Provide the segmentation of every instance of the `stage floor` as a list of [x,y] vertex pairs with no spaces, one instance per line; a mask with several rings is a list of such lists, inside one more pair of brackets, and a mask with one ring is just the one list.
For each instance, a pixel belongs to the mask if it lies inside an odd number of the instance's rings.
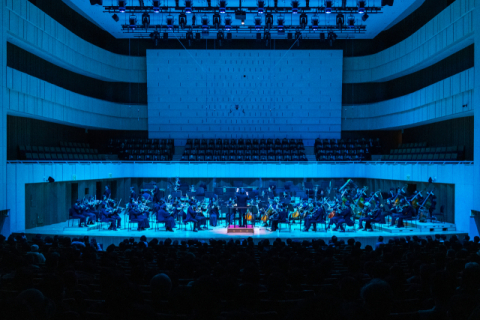
[[210,229],[196,232],[191,231],[190,226],[185,230],[183,225],[175,230],[175,232],[166,232],[162,224],[159,230],[155,231],[153,228],[145,231],[128,230],[125,228],[114,231],[107,230],[107,224],[103,224],[105,229],[100,230],[98,226],[86,228],[68,227],[66,222],[56,224],[24,230],[28,237],[37,234],[48,235],[52,236],[56,235],[60,235],[72,237],[87,236],[91,238],[96,238],[98,242],[103,244],[104,248],[111,244],[118,245],[123,239],[133,237],[137,240],[144,234],[148,240],[155,238],[162,240],[168,238],[179,241],[191,239],[195,239],[207,241],[210,239],[243,239],[248,237],[252,237],[255,243],[264,239],[268,239],[272,241],[279,237],[283,240],[290,239],[299,241],[317,239],[323,239],[327,241],[334,235],[341,239],[348,240],[346,239],[353,238],[362,243],[362,247],[369,245],[374,246],[379,236],[383,236],[387,241],[396,237],[414,236],[415,235],[423,237],[436,234],[443,234],[448,237],[455,235],[463,237],[468,232],[456,231],[453,224],[445,224],[446,228],[441,229],[435,228],[429,228],[429,223],[421,223],[416,226],[407,226],[406,228],[394,229],[393,232],[387,228],[378,227],[372,232],[358,230],[354,231],[350,228],[347,228],[347,232],[331,231],[325,231],[319,226],[317,230],[323,230],[315,232],[311,230],[308,232],[299,231],[298,224],[292,226],[291,232],[287,225],[282,225],[281,229],[274,232],[269,231],[262,227],[254,227],[254,234],[240,233],[227,233],[227,229],[225,225],[214,227],[209,226]]

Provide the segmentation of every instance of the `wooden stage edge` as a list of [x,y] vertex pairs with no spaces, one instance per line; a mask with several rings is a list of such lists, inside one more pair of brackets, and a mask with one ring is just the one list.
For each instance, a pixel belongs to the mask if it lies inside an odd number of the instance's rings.
[[334,235],[341,240],[345,240],[352,238],[362,243],[362,248],[368,245],[375,246],[378,237],[381,236],[387,241],[396,237],[417,236],[424,238],[428,235],[443,234],[449,238],[453,235],[463,238],[469,232],[445,230],[447,231],[429,231],[429,229],[414,228],[409,228],[407,232],[392,233],[381,229],[377,229],[372,232],[358,231],[351,231],[351,229],[346,232],[331,231],[303,232],[298,229],[298,225],[293,226],[291,230],[284,224],[281,229],[274,232],[269,231],[262,227],[254,227],[254,233],[227,233],[226,226],[210,227],[206,230],[194,232],[188,227],[185,231],[183,227],[175,229],[175,232],[166,232],[163,226],[157,231],[153,229],[141,231],[123,229],[116,231],[112,231],[103,229],[68,227],[66,222],[56,224],[29,229],[24,231],[27,237],[32,237],[37,234],[52,236],[59,235],[73,237],[88,236],[91,238],[96,238],[97,242],[103,244],[104,249],[111,244],[118,245],[123,239],[133,237],[137,242],[142,235],[147,236],[147,241],[156,238],[160,240],[164,240],[168,238],[179,241],[194,239],[206,241],[210,239],[222,239],[226,240],[233,239],[244,239],[252,237],[255,244],[264,239],[269,239],[272,243],[277,237],[284,241],[289,238],[293,240],[298,241],[317,239],[322,239],[327,242]]

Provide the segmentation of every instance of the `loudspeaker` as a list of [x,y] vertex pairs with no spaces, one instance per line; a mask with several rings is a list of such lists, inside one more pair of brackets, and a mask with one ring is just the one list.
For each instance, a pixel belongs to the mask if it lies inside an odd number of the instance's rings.
[[56,181],[50,176],[49,175],[48,180],[51,184],[52,183]]
[[113,14],[112,17],[114,20],[114,21],[118,22],[119,20],[119,18],[117,14]]

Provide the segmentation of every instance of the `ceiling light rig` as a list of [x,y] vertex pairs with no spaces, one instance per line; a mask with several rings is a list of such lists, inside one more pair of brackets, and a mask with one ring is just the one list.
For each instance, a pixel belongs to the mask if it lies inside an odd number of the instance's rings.
[[[144,1],[143,6],[128,6],[135,1],[121,0],[112,0],[116,6],[103,6],[105,13],[109,13],[115,20],[126,19],[127,23],[120,25],[124,33],[136,33],[135,37],[148,38],[151,33],[150,29],[179,32],[180,38],[186,38],[188,25],[192,27],[192,32],[207,34],[210,29],[230,31],[235,30],[234,34],[241,38],[249,37],[254,38],[259,36],[254,32],[263,29],[269,30],[276,28],[275,38],[281,38],[290,32],[290,39],[297,28],[302,30],[302,39],[313,38],[310,34],[318,32],[327,34],[331,31],[345,33],[366,33],[365,23],[370,15],[382,13],[382,6],[371,1],[361,0],[341,1],[321,0],[312,7],[309,0],[293,0],[283,1],[273,0],[269,3],[264,0],[255,0],[242,7],[241,0],[233,6],[228,6],[228,0],[216,0],[212,7],[211,0],[196,2],[192,0],[174,0],[174,5],[166,1],[154,0]],[[173,16],[173,25],[162,19],[151,19],[151,15],[160,12]],[[325,24],[320,24],[320,15],[336,15],[334,20],[326,19]],[[287,23],[285,17],[289,12],[293,15],[298,14],[298,18],[291,17],[292,21]],[[194,14],[200,15],[201,23],[195,24]],[[92,1],[98,5],[106,1]],[[225,26],[222,26],[222,15],[224,16]],[[216,32],[209,37],[216,39]],[[226,32],[224,40],[231,36]],[[186,18],[192,13],[192,20]],[[129,16],[122,18],[122,13]]]

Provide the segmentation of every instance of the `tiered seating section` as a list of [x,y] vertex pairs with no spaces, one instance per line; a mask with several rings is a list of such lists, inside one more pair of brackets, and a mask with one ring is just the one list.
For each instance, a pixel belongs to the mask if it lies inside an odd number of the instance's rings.
[[60,147],[31,146],[19,146],[19,156],[21,160],[59,161],[74,161],[97,160],[104,160],[101,155],[98,154],[98,150],[91,148],[88,143],[75,143],[69,142],[67,143],[60,143]]
[[382,156],[382,160],[389,161],[460,161],[465,159],[465,150],[464,146],[438,147],[427,147],[427,143],[410,143],[399,145],[399,148],[390,150],[390,154]]
[[109,153],[117,154],[120,160],[135,161],[171,161],[174,153],[174,139],[111,139],[107,148]]
[[336,139],[316,139],[314,149],[317,161],[364,161],[371,160],[371,154],[379,154],[381,147],[378,139],[374,140],[372,139],[368,140]]
[[188,139],[185,149],[181,159],[183,161],[307,161],[303,141],[299,139],[285,139],[282,140],[278,139],[199,139]]

